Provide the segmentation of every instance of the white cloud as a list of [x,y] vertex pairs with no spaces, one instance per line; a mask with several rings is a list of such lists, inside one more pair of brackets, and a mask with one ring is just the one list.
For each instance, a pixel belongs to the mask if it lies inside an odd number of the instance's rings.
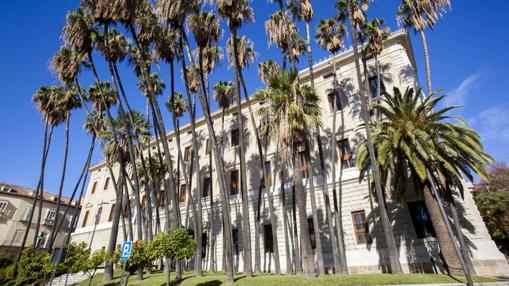
[[480,112],[478,115],[471,119],[469,119],[469,123],[477,126],[481,136],[482,140],[490,141],[509,142],[509,101],[495,106],[493,106]]
[[459,86],[458,86],[453,90],[447,94],[443,102],[444,106],[465,106],[468,98],[471,94],[472,90],[480,86],[480,83],[484,75],[485,74],[479,71],[470,75],[461,82]]

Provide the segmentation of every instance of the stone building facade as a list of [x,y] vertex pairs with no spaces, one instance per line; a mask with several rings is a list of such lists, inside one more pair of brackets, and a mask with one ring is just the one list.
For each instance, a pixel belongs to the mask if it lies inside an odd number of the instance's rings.
[[[363,123],[361,119],[353,52],[349,50],[332,58],[326,59],[314,65],[315,87],[320,97],[324,127],[321,132],[326,164],[330,165],[330,141],[332,121],[331,103],[333,87],[332,61],[336,61],[337,77],[341,87],[335,134],[339,156],[335,175],[339,183],[341,209],[347,260],[350,273],[373,273],[387,271],[388,260],[375,201],[370,198],[367,181],[359,181],[359,172],[353,161],[356,145],[364,136]],[[274,272],[274,258],[271,249],[271,228],[276,227],[282,273],[292,272],[290,260],[292,245],[297,243],[291,219],[292,209],[291,170],[277,159],[275,144],[269,144],[266,167],[272,178],[268,191],[262,188],[260,226],[255,228],[260,174],[256,143],[246,104],[243,102],[243,113],[246,138],[247,184],[250,207],[251,236],[254,262],[259,260],[261,271]],[[442,268],[440,262],[437,243],[422,199],[410,191],[405,202],[398,202],[389,198],[388,205],[402,265],[406,272],[440,272]],[[209,175],[210,157],[206,147],[208,134],[205,120],[201,117],[197,122],[200,174],[193,176],[193,195],[201,198],[204,224],[203,268],[222,270],[223,245],[219,188],[213,164],[211,179]],[[91,177],[77,228],[72,237],[73,241],[84,241],[91,244],[92,250],[107,247],[115,201],[115,195],[106,165],[103,161],[90,169]],[[221,110],[213,113],[214,127],[223,149],[221,153],[227,167],[226,175],[230,189],[230,199],[233,234],[235,242],[235,266],[238,271],[242,271],[243,252],[241,233],[242,210],[238,184],[239,177],[238,135],[235,108],[226,111],[223,126]],[[457,199],[463,213],[464,229],[477,274],[482,275],[509,275],[509,266],[490,237],[469,191],[463,199]],[[382,68],[383,88],[390,92],[395,85],[401,89],[418,87],[416,66],[410,41],[405,31],[401,30],[391,34],[379,59]],[[325,217],[322,189],[324,180],[319,175],[308,179],[306,167],[311,163],[303,161],[304,185],[309,187],[309,180],[314,179],[316,199],[325,263],[328,269],[332,269],[332,254]],[[181,146],[185,159],[191,155],[191,125],[183,125],[181,129]],[[367,61],[372,95],[376,93],[376,79],[373,58]],[[268,194],[272,194],[277,225],[270,225],[267,199]],[[180,206],[183,222],[189,213],[189,200],[182,194]],[[173,158],[177,158],[175,132],[167,133]],[[309,71],[305,69],[299,73],[302,84],[310,84]],[[201,180],[203,186],[212,188],[210,197],[209,189],[197,190],[197,180]],[[307,214],[311,218],[310,200],[308,191]],[[118,245],[123,239],[121,223],[118,238]],[[165,219],[163,209],[159,208],[162,225]],[[261,106],[256,101],[252,106],[255,112]],[[312,162],[316,162],[317,151],[315,145]],[[331,184],[332,176],[329,171],[327,183]],[[279,174],[283,170],[283,184]],[[311,165],[316,171],[319,166]],[[182,177],[181,185],[185,184]],[[328,190],[333,190],[330,184]]]
[[[20,247],[24,236],[32,207],[33,197],[35,190],[21,186],[5,183],[0,183],[0,252],[5,254],[12,255],[16,254]],[[56,194],[44,192],[44,198],[42,206],[42,212],[41,223],[38,242],[41,249],[46,249],[51,230],[55,222],[57,200],[58,198]],[[69,211],[63,221],[62,226],[55,239],[54,248],[58,248],[62,245],[66,233],[74,226],[71,225],[72,217],[78,213],[80,206],[79,201],[74,201],[70,202],[69,198],[62,197],[58,224],[62,219],[66,205],[70,203]],[[32,245],[35,234],[35,223],[39,210],[39,203],[37,203],[31,226],[30,225],[26,246]]]

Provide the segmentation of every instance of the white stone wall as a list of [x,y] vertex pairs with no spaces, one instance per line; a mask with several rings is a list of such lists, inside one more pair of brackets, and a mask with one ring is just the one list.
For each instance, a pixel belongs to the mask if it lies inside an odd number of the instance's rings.
[[[383,237],[375,203],[370,203],[367,183],[358,181],[359,172],[355,167],[341,170],[338,163],[336,177],[341,183],[341,209],[347,259],[350,273],[369,273],[386,271],[387,260]],[[331,165],[330,144],[332,118],[327,99],[328,90],[332,89],[332,78],[323,78],[332,71],[331,61],[336,60],[338,68],[337,78],[345,83],[348,106],[337,114],[336,139],[348,138],[353,152],[356,144],[364,136],[357,97],[357,82],[351,50],[332,58],[315,65],[315,87],[320,96],[325,127],[321,134],[327,164]],[[77,230],[73,235],[73,241],[90,242],[93,235],[92,249],[99,249],[107,246],[111,225],[108,219],[115,196],[111,180],[107,191],[103,190],[104,182],[109,175],[106,165],[102,163],[91,168],[91,178]],[[406,203],[390,202],[389,206],[401,262],[406,272],[433,272],[430,256],[436,261],[436,270],[440,270],[437,242],[433,238],[417,239]],[[297,240],[293,232],[291,189],[288,177],[291,172],[274,159],[277,151],[274,145],[270,143],[267,158],[271,161],[272,175],[276,177],[275,188],[269,191],[273,195],[278,237],[280,263],[283,273],[291,272],[287,265],[288,250]],[[497,275],[509,273],[507,263],[490,238],[470,194],[466,194],[464,201],[458,201],[464,207],[466,219],[473,226],[467,234],[471,247],[477,274],[484,275]],[[388,65],[387,74],[391,80],[384,81],[387,91],[391,92],[394,85],[401,89],[418,86],[410,40],[404,32],[398,31],[390,37],[379,60],[382,65]],[[263,250],[263,233],[258,233],[254,228],[260,176],[257,149],[253,131],[245,103],[242,114],[245,118],[246,138],[247,183],[249,196],[252,250],[259,243],[261,271],[274,272],[275,268],[273,256]],[[203,268],[209,269],[211,246],[215,251],[215,270],[222,270],[223,245],[219,188],[213,164],[213,223],[209,223],[211,214],[209,198],[202,198],[203,219],[209,242]],[[226,175],[229,180],[229,171],[238,167],[238,147],[230,147],[230,130],[236,127],[233,107],[225,116],[223,125],[220,111],[213,114],[216,136],[220,137],[224,128],[222,155],[227,167]],[[322,190],[323,178],[315,176],[315,192],[320,224],[320,231],[327,268],[332,269],[332,254],[326,222]],[[193,194],[201,196],[201,190],[197,190],[198,179],[208,176],[209,156],[205,154],[205,139],[209,136],[203,118],[197,121],[197,133],[200,138],[198,151],[201,176],[193,175]],[[355,237],[351,212],[364,210],[370,222],[369,227],[373,240],[370,244],[358,244]],[[230,196],[232,226],[239,229],[239,256],[235,256],[236,271],[242,271],[241,203],[240,195]],[[181,151],[191,144],[190,125],[184,125],[181,129]],[[267,191],[263,191],[260,224],[268,223]],[[172,158],[177,158],[174,133],[168,133]],[[280,189],[279,170],[285,168],[285,190]],[[98,225],[93,224],[95,214],[102,204],[103,209]],[[304,70],[300,74],[303,84],[309,83],[308,71]],[[183,222],[187,212],[187,202],[180,205]],[[89,210],[88,224],[82,227],[83,215]],[[119,229],[118,244],[123,240],[122,224]],[[210,244],[211,230],[216,237],[214,246]],[[288,217],[286,233],[283,218],[285,211]],[[165,218],[163,209],[159,208],[163,227]],[[91,194],[92,184],[98,182],[95,193]],[[310,201],[308,197],[307,215],[311,216]],[[253,103],[254,112],[259,108],[259,103]],[[332,175],[328,174],[328,184],[332,183]],[[332,199],[332,184],[328,188]],[[318,161],[314,152],[312,162]],[[282,203],[284,193],[286,206]],[[372,59],[367,65],[374,65]],[[318,165],[311,166],[318,171]],[[417,199],[410,194],[409,199]],[[118,173],[118,167],[113,171]]]

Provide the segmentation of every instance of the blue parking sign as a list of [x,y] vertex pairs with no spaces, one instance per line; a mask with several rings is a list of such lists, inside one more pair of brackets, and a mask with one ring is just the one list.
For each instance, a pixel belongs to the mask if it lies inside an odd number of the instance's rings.
[[131,255],[132,247],[132,241],[124,241],[121,247],[120,260],[125,261],[129,259]]

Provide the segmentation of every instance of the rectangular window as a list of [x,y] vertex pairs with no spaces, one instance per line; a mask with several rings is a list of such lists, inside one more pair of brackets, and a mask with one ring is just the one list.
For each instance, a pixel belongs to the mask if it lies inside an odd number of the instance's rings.
[[104,190],[106,191],[107,190],[109,185],[110,179],[111,178],[107,177],[104,185]]
[[307,219],[308,225],[308,233],[312,249],[315,249],[316,247],[316,239],[314,231],[314,227],[313,218],[311,217]]
[[369,242],[370,242],[369,228],[368,225],[366,218],[365,211],[363,210],[361,211],[356,211],[351,213],[353,222],[354,230],[356,238],[357,244],[365,244]]
[[206,251],[208,242],[208,238],[207,233],[202,233],[202,237],[201,250],[201,254],[202,258],[205,258],[206,256]]
[[231,132],[231,147],[234,147],[239,145],[240,143],[239,129],[238,128],[236,129],[232,129]]
[[343,169],[348,168],[354,167],[353,153],[350,147],[349,140],[347,139],[344,139],[337,141],[338,155],[338,156],[341,160],[341,165]]
[[424,202],[422,201],[417,201],[413,202],[409,202],[408,207],[416,233],[417,237],[418,238],[435,237],[435,231],[430,218],[428,211]]
[[96,215],[95,224],[99,224],[102,212],[102,208],[103,210],[102,206],[100,207],[99,208]]
[[230,195],[235,195],[239,194],[239,172],[238,170],[234,170],[230,172]]
[[146,195],[143,195],[141,203],[141,208],[144,209],[145,207],[146,199]]
[[274,251],[273,244],[273,240],[272,225],[270,224],[265,224],[264,227],[263,239],[264,243],[264,252],[267,253],[273,253]]
[[130,209],[129,210],[130,204],[130,200],[126,202],[125,201],[122,213],[122,217],[124,218],[128,218],[129,217],[129,213]]
[[211,152],[210,145],[210,141],[207,137],[205,147],[205,155],[209,155]]
[[185,146],[184,155],[184,161],[187,162],[191,159],[192,151],[191,146],[187,146],[186,148]]
[[234,255],[238,255],[239,251],[239,234],[238,229],[232,229],[233,247],[233,253]]
[[53,209],[49,209],[46,214],[46,218],[45,219],[44,224],[50,225],[53,224],[56,216],[56,211]]
[[95,181],[92,186],[91,194],[94,194],[96,190],[97,186],[97,181]]
[[300,151],[299,154],[300,159],[301,163],[301,167],[302,175],[303,178],[308,178],[308,168],[307,164],[306,155],[305,151]]
[[27,207],[23,213],[22,218],[21,216],[21,221],[28,221],[31,214],[32,208],[32,207],[28,206],[30,207]]
[[158,207],[163,207],[164,205],[164,200],[165,202],[164,195],[164,190],[161,190],[159,193]]
[[180,203],[184,203],[186,200],[186,186],[187,185],[183,184],[180,186],[179,193],[179,201]]
[[0,214],[4,214],[5,213],[7,209],[8,203],[7,201],[0,201]]
[[88,209],[85,213],[84,218],[82,223],[82,227],[85,227],[87,224],[89,213]]
[[343,103],[342,105],[341,95],[338,93],[340,92],[332,92],[327,95],[329,106],[330,112],[333,112],[334,108],[333,104],[334,102],[334,97],[336,101],[336,111],[339,111],[343,109]]
[[111,222],[113,219],[114,214],[115,210],[116,204],[112,204],[109,215],[108,222]]
[[202,193],[202,197],[208,197],[212,195],[212,181],[210,177],[205,177],[203,181],[203,184],[202,189],[203,187]]
[[23,236],[25,232],[24,230],[16,230],[16,231],[13,237],[11,244],[12,245],[16,246],[20,244],[22,240]]
[[[378,86],[377,81],[377,77],[376,75],[369,78],[369,86],[372,98],[378,97],[377,96]],[[380,95],[382,96],[386,90],[385,86],[382,79],[380,79]]]
[[[266,174],[267,178],[266,180],[262,180],[261,187],[264,188],[267,186],[270,186],[272,181],[272,176],[271,163],[270,161],[266,161],[264,165],[265,170],[265,174]],[[265,183],[266,181],[267,183],[267,184]]]

